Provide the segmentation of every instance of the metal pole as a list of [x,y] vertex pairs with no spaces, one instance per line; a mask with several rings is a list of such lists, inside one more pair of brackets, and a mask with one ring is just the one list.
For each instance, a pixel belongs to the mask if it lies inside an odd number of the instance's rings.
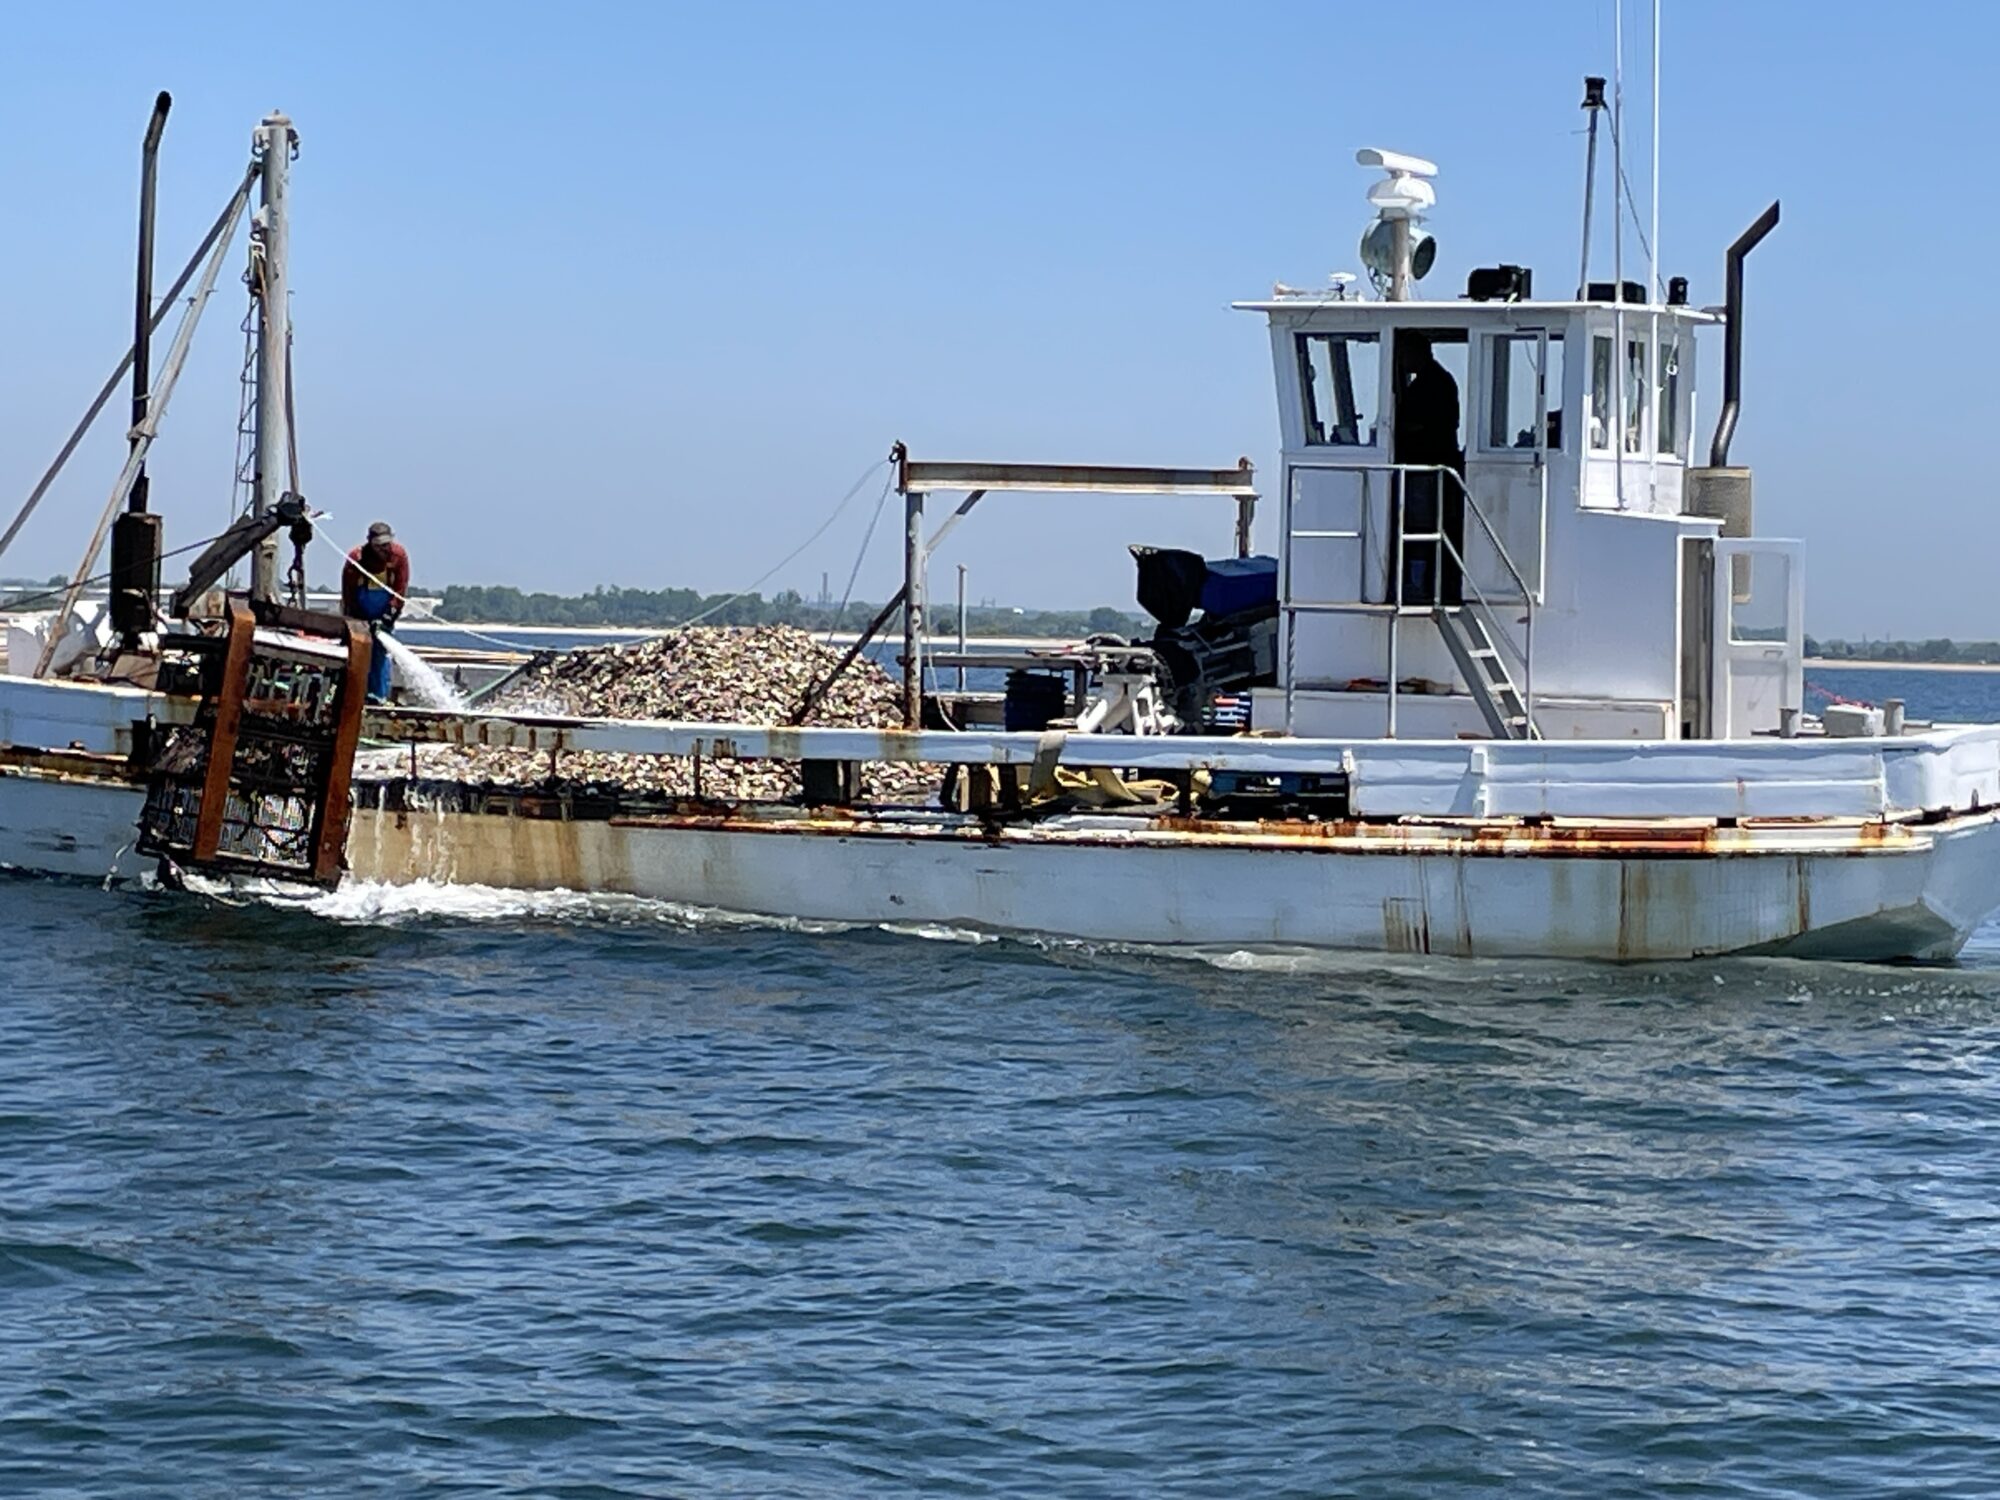
[[[290,333],[287,267],[288,238],[287,209],[288,168],[297,136],[288,117],[276,112],[265,117],[253,135],[262,164],[260,206],[253,229],[252,284],[258,307],[257,384],[254,511],[263,515],[276,507],[285,492],[289,461],[287,422],[287,355]],[[260,544],[252,557],[252,597],[274,601],[278,596],[278,544],[275,536]]]
[[1614,79],[1612,101],[1612,125],[1614,168],[1614,267],[1613,284],[1614,316],[1614,358],[1613,363],[1615,423],[1613,437],[1616,503],[1619,509],[1625,508],[1624,475],[1625,439],[1627,419],[1627,352],[1625,347],[1624,286],[1622,267],[1623,220],[1622,115],[1622,0],[1614,0]]
[[1525,632],[1524,689],[1524,710],[1527,722],[1523,729],[1524,737],[1533,738],[1535,734],[1534,703],[1534,609],[1531,603],[1526,610]]
[[1652,310],[1650,315],[1647,398],[1650,404],[1653,430],[1647,441],[1649,492],[1657,509],[1659,433],[1661,401],[1659,345],[1660,323],[1658,308],[1662,293],[1659,277],[1660,227],[1659,168],[1660,160],[1659,136],[1660,38],[1661,17],[1660,0],[1652,0],[1652,47],[1650,160],[1650,215],[1647,301]]
[[[1283,641],[1284,732],[1289,736],[1294,732],[1295,694],[1295,641],[1298,613],[1293,597],[1292,576],[1292,556],[1295,474],[1289,461],[1284,461],[1281,473],[1281,490],[1279,578],[1280,624]],[[1368,476],[1364,470],[1361,476],[1364,525],[1369,503]],[[1363,551],[1363,567],[1367,566],[1365,545]]]
[[1412,240],[1408,218],[1400,215],[1391,221],[1392,239],[1392,267],[1389,297],[1395,302],[1410,299],[1412,268]]
[[1257,497],[1253,495],[1239,498],[1237,502],[1236,541],[1236,555],[1240,558],[1248,558],[1252,554],[1254,521]]
[[1604,95],[1605,79],[1588,75],[1585,80],[1585,97],[1582,107],[1588,116],[1588,136],[1583,208],[1581,261],[1576,296],[1579,302],[1587,300],[1590,268],[1590,256],[1594,209],[1595,175],[1599,118],[1605,106]]
[[922,688],[922,652],[921,637],[925,604],[923,526],[924,496],[923,492],[905,492],[906,513],[904,603],[904,676],[903,691],[905,728],[921,728]]
[[[132,365],[135,351],[129,348],[57,455],[37,483],[0,540],[0,556],[12,544],[103,409]],[[224,229],[235,222],[241,202],[259,170],[254,164],[238,189],[159,303],[149,327],[156,332]]]
[[963,663],[963,658],[967,648],[967,607],[966,588],[967,566],[962,563],[957,566],[957,650],[961,660],[957,670],[957,690],[962,695],[966,690],[966,669]]
[[[146,420],[151,377],[150,338],[153,323],[152,304],[158,151],[172,101],[169,92],[159,92],[143,143],[135,297],[130,452],[139,450],[139,430]],[[130,489],[129,511],[142,514],[148,507],[148,480],[142,463]]]
[[[1405,564],[1407,509],[1405,505],[1407,473],[1398,466],[1390,475],[1395,543],[1391,560],[1394,572],[1387,594],[1392,606],[1389,622],[1387,646],[1387,697],[1385,738],[1396,739],[1397,723],[1399,658],[1398,653],[1399,629],[1403,605],[1403,581]],[[1434,588],[1436,571],[1435,565],[1432,571]]]

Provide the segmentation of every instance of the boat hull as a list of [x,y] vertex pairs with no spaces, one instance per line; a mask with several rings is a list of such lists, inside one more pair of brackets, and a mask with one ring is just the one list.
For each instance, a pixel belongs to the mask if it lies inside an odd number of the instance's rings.
[[[1225,948],[1321,948],[1484,957],[1528,956],[1651,962],[1744,952],[1865,961],[1950,959],[2000,901],[2000,812],[1970,813],[1923,824],[1789,822],[1735,830],[1675,822],[1532,827],[1469,821],[1442,824],[1244,825],[1082,816],[996,830],[942,817],[892,819],[784,813],[575,820],[478,811],[382,810],[362,799],[348,845],[352,879],[393,883],[446,882],[516,889],[607,892],[773,918],[1016,931],[1084,941]],[[131,879],[150,867],[130,850],[142,793],[128,779],[18,766],[0,776],[0,863],[18,870],[100,880]]]
[[1489,957],[1534,956],[1644,962],[1748,952],[1868,961],[1949,959],[2000,900],[2000,814],[1974,814],[1919,828],[1855,824],[1836,829],[1524,830],[1357,828],[1245,835],[1194,823],[1131,833],[1109,818],[993,833],[935,821],[904,828],[840,818],[673,818],[567,822],[506,816],[361,811],[349,850],[357,876],[396,883],[423,879],[517,888],[607,891],[750,914],[843,923],[886,923],[1017,931],[1077,940],[1231,948],[1303,947]]

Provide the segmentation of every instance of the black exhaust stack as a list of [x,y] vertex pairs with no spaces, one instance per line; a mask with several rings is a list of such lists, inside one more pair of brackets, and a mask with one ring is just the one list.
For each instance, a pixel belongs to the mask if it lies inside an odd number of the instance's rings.
[[[110,615],[124,650],[136,649],[139,637],[153,628],[159,585],[161,542],[160,518],[148,513],[148,478],[142,467],[131,488],[127,510],[114,525],[111,540]],[[143,143],[139,216],[132,374],[132,442],[136,446],[138,429],[146,421],[150,403],[150,357],[157,166],[158,152],[172,102],[169,92],[158,93]]]
[[1729,248],[1726,260],[1726,322],[1723,376],[1723,401],[1711,447],[1710,467],[1725,468],[1740,410],[1744,287],[1743,265],[1748,255],[1779,222],[1780,206],[1775,200]]

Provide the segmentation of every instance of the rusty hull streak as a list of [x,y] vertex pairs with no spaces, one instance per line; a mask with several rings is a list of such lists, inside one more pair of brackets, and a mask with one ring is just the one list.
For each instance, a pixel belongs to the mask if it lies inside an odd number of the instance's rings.
[[129,757],[74,750],[59,750],[0,745],[0,775],[41,776],[76,782],[113,782],[134,787],[143,785],[145,778],[133,770]]
[[[1250,849],[1338,855],[1356,854],[1667,859],[1761,855],[1861,855],[1926,849],[1936,833],[1962,817],[1992,817],[1990,809],[1929,822],[1797,818],[1749,820],[1736,827],[1702,819],[1521,821],[1466,818],[1323,821],[1231,821],[1163,814],[1120,823],[1108,817],[1089,826],[884,817],[867,809],[715,804],[661,814],[611,816],[606,822],[621,828],[950,841],[968,843],[1166,849],[1194,847]],[[41,776],[135,787],[144,784],[124,756],[0,746],[0,775]],[[518,816],[470,810],[455,816]],[[561,747],[559,729],[540,743]],[[715,741],[715,754],[727,754],[727,739]]]
[[1168,816],[1133,821],[1131,827],[896,821],[838,808],[753,815],[741,807],[646,816],[612,816],[612,826],[635,829],[704,831],[1115,848],[1234,848],[1326,854],[1424,854],[1491,857],[1666,858],[1901,852],[1928,847],[1928,836],[1897,824],[1796,820],[1783,830],[1737,829],[1691,820],[1666,825],[1632,822],[1538,824],[1450,821],[1235,822]]

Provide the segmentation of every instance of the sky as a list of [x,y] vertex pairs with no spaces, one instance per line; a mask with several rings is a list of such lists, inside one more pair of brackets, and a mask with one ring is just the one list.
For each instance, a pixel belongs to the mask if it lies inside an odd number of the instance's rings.
[[[256,120],[282,107],[302,136],[292,180],[293,306],[302,487],[346,546],[379,516],[409,544],[418,584],[745,588],[813,532],[864,473],[868,480],[818,540],[761,587],[841,591],[882,487],[876,465],[899,438],[919,457],[1226,466],[1246,455],[1275,484],[1277,431],[1265,326],[1228,303],[1353,267],[1369,181],[1353,149],[1378,144],[1439,162],[1435,286],[1456,290],[1472,265],[1520,261],[1556,287],[1574,275],[1583,171],[1581,76],[1613,69],[1612,0],[1429,0],[1423,7],[1283,4],[688,4],[342,3],[11,6],[0,81],[0,510],[18,505],[128,341],[139,141],[157,89],[175,94],[160,167],[160,285],[184,259],[239,177]],[[1851,0],[1663,0],[1661,273],[1689,275],[1696,303],[1719,302],[1724,248],[1775,197],[1785,217],[1750,262],[1745,403],[1733,457],[1756,467],[1758,531],[1807,543],[1807,628],[1818,635],[1998,638],[1989,451],[1966,441],[1994,423],[1984,391],[1997,322],[1976,249],[1996,239],[1999,6],[1941,0],[1894,8]],[[1226,549],[1227,501],[999,496],[968,521],[933,564],[936,592],[965,564],[972,596],[1037,607],[1130,605],[1129,541]],[[244,300],[233,255],[155,449],[154,496],[173,546],[211,536],[229,517]],[[0,566],[0,574],[46,576],[72,566],[120,463],[123,397]],[[1626,3],[1627,177],[1646,200],[1650,7]],[[900,525],[886,513],[862,562],[856,595],[881,599],[899,578]],[[1707,419],[1717,407],[1713,352],[1701,368]]]

